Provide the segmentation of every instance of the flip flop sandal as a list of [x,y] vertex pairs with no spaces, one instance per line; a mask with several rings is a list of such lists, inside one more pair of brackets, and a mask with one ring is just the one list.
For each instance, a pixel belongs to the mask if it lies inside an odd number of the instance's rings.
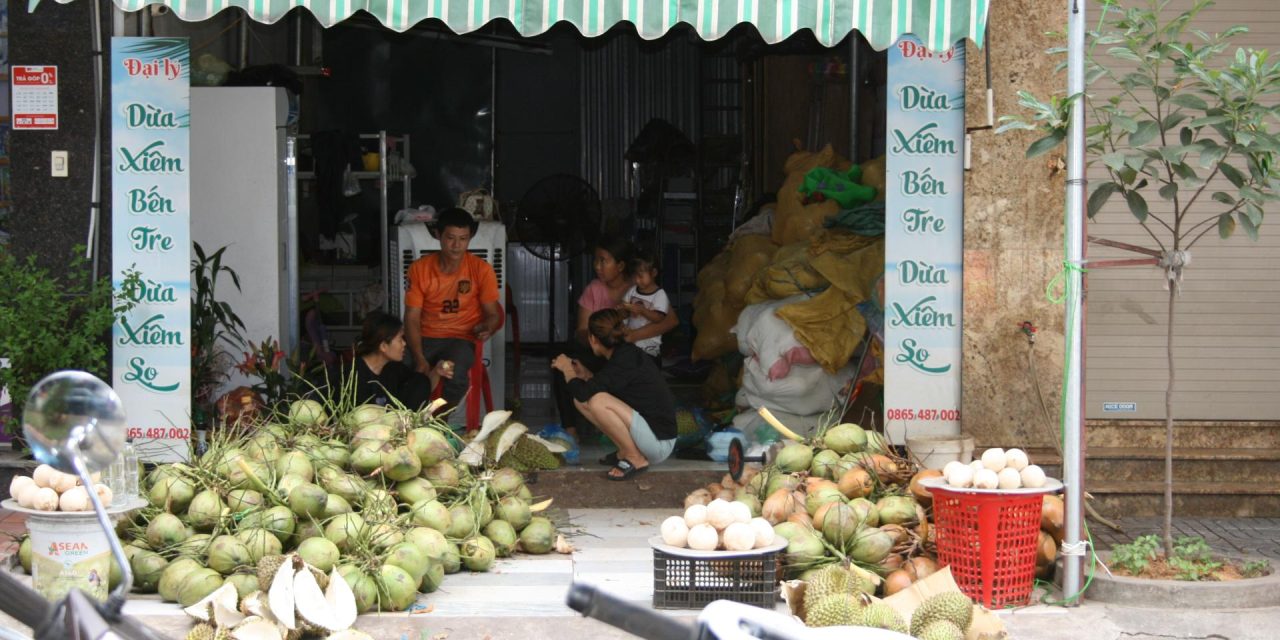
[[598,459],[598,463],[604,466],[616,466],[619,460],[617,451],[613,451],[605,455]]
[[628,461],[621,458],[613,468],[622,472],[622,475],[616,476],[607,472],[606,477],[612,481],[625,481],[630,479],[634,476],[644,472],[648,470],[648,466],[637,468]]

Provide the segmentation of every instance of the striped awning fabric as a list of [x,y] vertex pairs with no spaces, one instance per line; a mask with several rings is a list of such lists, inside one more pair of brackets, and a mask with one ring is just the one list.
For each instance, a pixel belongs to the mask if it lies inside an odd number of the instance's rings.
[[[404,32],[423,20],[438,19],[458,34],[471,32],[498,18],[508,20],[523,36],[537,36],[561,21],[573,24],[585,37],[601,35],[619,22],[631,22],[645,39],[659,38],[680,22],[691,24],[703,39],[712,40],[722,37],[740,23],[753,24],[767,43],[777,43],[802,30],[811,30],[823,45],[835,45],[852,30],[860,31],[874,48],[882,51],[907,32],[918,36],[930,50],[943,51],[965,37],[982,46],[990,0],[114,0],[121,9],[132,12],[153,4],[163,4],[187,21],[201,21],[233,6],[244,10],[255,21],[273,23],[300,5],[312,13],[326,28],[335,25],[363,9],[391,29]],[[31,8],[40,0],[29,0]]]

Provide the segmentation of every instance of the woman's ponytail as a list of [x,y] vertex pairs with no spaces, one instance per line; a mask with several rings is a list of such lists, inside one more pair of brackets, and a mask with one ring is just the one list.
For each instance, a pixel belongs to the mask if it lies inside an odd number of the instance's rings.
[[613,349],[625,343],[628,331],[623,314],[616,309],[608,308],[594,312],[589,318],[588,330],[604,348]]

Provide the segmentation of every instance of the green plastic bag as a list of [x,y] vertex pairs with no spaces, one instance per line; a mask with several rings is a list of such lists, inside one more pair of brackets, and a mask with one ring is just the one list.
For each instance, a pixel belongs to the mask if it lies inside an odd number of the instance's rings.
[[817,167],[807,173],[799,190],[804,196],[811,196],[815,193],[821,194],[825,199],[836,201],[842,209],[851,209],[860,204],[872,201],[877,194],[874,187],[859,184],[863,168],[854,164],[847,172],[841,173],[826,167]]

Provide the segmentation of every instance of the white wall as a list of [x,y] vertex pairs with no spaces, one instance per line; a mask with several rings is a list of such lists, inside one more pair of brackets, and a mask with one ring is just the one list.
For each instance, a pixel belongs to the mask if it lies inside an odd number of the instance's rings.
[[[223,263],[238,273],[242,290],[238,293],[228,277],[220,277],[216,297],[228,303],[245,324],[244,338],[258,342],[270,336],[282,341],[288,326],[285,315],[284,226],[286,201],[283,167],[283,130],[276,125],[284,122],[288,103],[283,89],[267,87],[191,88],[191,236],[208,254],[226,245]],[[224,390],[247,382],[234,371]]]

